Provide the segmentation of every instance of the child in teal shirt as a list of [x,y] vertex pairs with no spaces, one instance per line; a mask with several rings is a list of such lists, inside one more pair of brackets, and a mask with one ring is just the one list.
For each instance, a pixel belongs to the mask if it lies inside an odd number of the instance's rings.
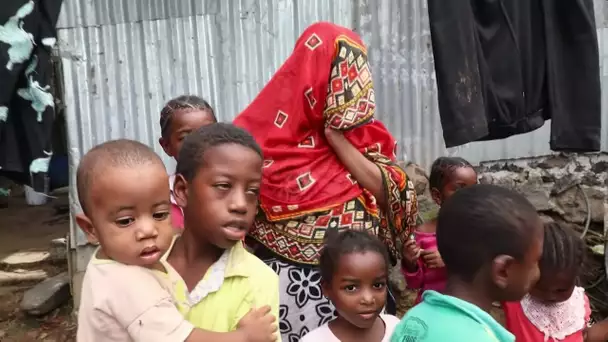
[[442,205],[437,221],[437,244],[448,272],[447,285],[444,294],[427,290],[423,295],[422,302],[410,310],[399,324],[391,338],[391,342],[514,342],[515,337],[489,315],[493,302],[519,301],[539,279],[538,263],[542,253],[543,239],[543,225],[534,207],[522,196],[512,191],[494,185],[475,185],[458,191]]

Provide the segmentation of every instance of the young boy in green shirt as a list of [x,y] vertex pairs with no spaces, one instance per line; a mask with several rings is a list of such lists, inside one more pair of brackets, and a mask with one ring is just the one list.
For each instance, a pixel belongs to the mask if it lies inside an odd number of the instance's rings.
[[437,237],[438,249],[446,266],[448,277],[446,289],[443,294],[433,291],[426,291],[421,302],[407,313],[395,330],[390,342],[513,342],[516,338],[489,315],[493,302],[519,301],[537,281],[540,275],[538,263],[542,253],[543,241],[543,225],[534,207],[522,196],[510,190],[491,185],[475,185],[460,190],[444,203],[440,210],[437,223]]

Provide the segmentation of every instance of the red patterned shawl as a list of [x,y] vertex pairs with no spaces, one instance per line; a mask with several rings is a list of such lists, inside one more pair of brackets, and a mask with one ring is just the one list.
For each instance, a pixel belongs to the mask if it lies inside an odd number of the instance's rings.
[[[233,121],[250,132],[261,146],[265,156],[260,205],[265,215],[265,226],[258,222],[251,235],[272,250],[293,261],[314,264],[319,247],[308,253],[302,251],[313,245],[320,245],[328,222],[325,222],[322,232],[306,225],[302,220],[317,220],[325,210],[342,215],[338,226],[344,226],[342,220],[353,222],[364,217],[353,212],[349,220],[342,216],[348,211],[345,204],[361,198],[359,209],[378,218],[380,217],[373,198],[367,191],[364,191],[352,177],[328,144],[323,132],[326,126],[345,131],[346,138],[367,157],[378,165],[383,173],[388,199],[386,202],[391,208],[386,226],[391,225],[394,231],[389,234],[393,242],[408,232],[411,225],[415,224],[415,193],[412,193],[409,180],[403,171],[392,164],[395,158],[396,142],[381,122],[374,120],[375,98],[370,68],[367,60],[367,51],[360,38],[353,31],[330,23],[321,22],[312,25],[299,38],[292,54],[276,73],[254,101]],[[275,245],[278,239],[287,238],[287,241],[280,246]],[[396,253],[396,244],[389,246]],[[414,223],[411,223],[411,215],[414,215]],[[382,237],[383,232],[374,231]]]

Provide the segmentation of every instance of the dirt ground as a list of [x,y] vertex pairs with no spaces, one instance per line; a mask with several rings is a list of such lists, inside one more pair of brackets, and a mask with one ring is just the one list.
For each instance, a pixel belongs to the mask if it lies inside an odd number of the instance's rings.
[[[22,251],[44,251],[49,249],[51,240],[58,238],[65,238],[69,230],[69,221],[65,211],[56,209],[57,200],[43,206],[31,207],[26,204],[24,198],[20,196],[10,197],[7,208],[0,208],[0,259],[15,252]],[[75,324],[72,315],[72,307],[71,303],[52,312],[48,316],[36,318],[29,316],[20,311],[19,305],[25,291],[34,284],[21,284],[16,286],[6,287],[0,287],[0,342],[27,342],[31,341],[50,342],[68,342],[75,341]],[[43,269],[51,276],[67,271],[67,263],[59,261],[59,263],[39,265],[35,268]]]

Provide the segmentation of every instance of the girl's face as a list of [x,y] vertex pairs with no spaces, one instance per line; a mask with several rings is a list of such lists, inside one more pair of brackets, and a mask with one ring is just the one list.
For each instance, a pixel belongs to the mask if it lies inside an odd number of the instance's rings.
[[366,252],[355,252],[343,255],[340,258],[331,282],[323,284],[324,293],[332,302],[335,306],[339,316],[353,325],[362,329],[370,329],[385,306],[387,294],[387,283],[388,279],[387,266],[383,256],[376,252],[368,251]]
[[470,167],[459,167],[452,170],[448,177],[449,177],[442,189],[431,189],[431,194],[435,202],[439,205],[453,195],[457,191],[461,189],[472,185],[477,184],[477,175],[474,169]]
[[159,142],[166,154],[177,160],[184,138],[191,132],[200,128],[201,127],[214,123],[213,115],[207,110],[180,109],[173,112],[171,120],[166,137],[160,137]]
[[560,271],[556,272],[548,272],[545,274],[541,274],[541,278],[536,285],[530,292],[530,295],[539,300],[548,304],[559,303],[568,300],[571,296],[576,285],[576,276],[574,271]]

